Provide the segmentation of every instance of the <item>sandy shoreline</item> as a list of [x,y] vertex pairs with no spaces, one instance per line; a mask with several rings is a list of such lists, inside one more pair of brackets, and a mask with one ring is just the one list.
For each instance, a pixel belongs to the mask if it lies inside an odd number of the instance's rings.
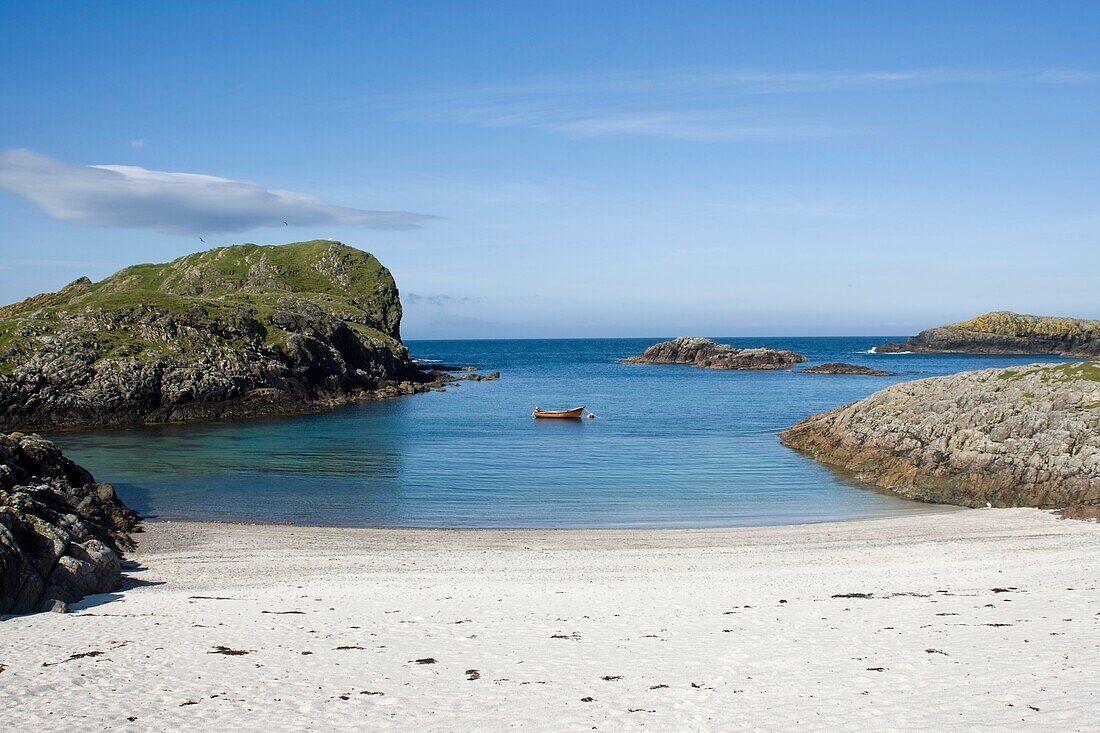
[[890,728],[1086,730],[1093,727],[1100,704],[1100,525],[1059,519],[1033,509],[964,511],[832,524],[713,530],[478,530],[360,529],[164,522],[147,524],[126,592],[88,599],[69,615],[44,614],[0,622],[0,705],[12,730],[48,725],[75,730],[504,730],[677,730]]

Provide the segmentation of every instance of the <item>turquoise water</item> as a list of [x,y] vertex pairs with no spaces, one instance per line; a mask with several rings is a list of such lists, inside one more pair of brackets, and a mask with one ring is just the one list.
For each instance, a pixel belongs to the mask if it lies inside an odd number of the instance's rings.
[[[445,391],[298,417],[52,435],[71,457],[114,486],[129,505],[150,517],[371,526],[517,527],[697,527],[805,523],[930,511],[933,507],[877,494],[780,445],[775,433],[809,414],[863,397],[893,382],[972,369],[1035,362],[1038,358],[919,355],[868,355],[871,345],[899,337],[720,339],[741,346],[768,345],[796,349],[816,362],[855,361],[899,373],[895,378],[798,374],[794,372],[722,372],[682,366],[619,365],[616,361],[662,339],[462,341],[410,341],[415,357],[502,371],[500,382],[464,382]],[[579,421],[534,421],[530,414],[536,404],[548,409],[586,405],[599,419]]]

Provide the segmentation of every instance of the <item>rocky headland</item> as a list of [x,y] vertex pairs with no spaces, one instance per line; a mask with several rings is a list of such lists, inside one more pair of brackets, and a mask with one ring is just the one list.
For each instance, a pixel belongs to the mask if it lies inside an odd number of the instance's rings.
[[0,429],[54,429],[299,412],[366,399],[391,397],[423,391],[452,379],[418,369],[400,339],[401,305],[392,275],[373,255],[336,242],[315,241],[276,246],[236,245],[185,256],[169,263],[131,266],[97,283],[83,277],[57,292],[39,295],[0,309]]
[[787,445],[891,493],[910,499],[975,507],[987,506],[1057,508],[1100,505],[1100,365],[1092,361],[1053,365],[1038,364],[1009,369],[991,369],[896,384],[859,401],[811,416],[780,434]]
[[790,350],[765,348],[751,348],[739,349],[727,344],[720,344],[706,338],[680,337],[673,340],[655,344],[645,349],[643,354],[622,359],[623,364],[688,364],[704,368],[730,370],[770,370],[787,369],[798,363],[806,361],[806,357]]
[[89,472],[65,457],[54,444],[36,435],[0,434],[0,614],[16,614],[47,610],[62,610],[85,595],[110,592],[122,588],[121,553],[134,547],[130,534],[139,530],[139,519],[116,496],[111,485],[96,482]]
[[928,329],[902,343],[889,343],[876,346],[874,351],[879,354],[905,352],[927,353],[1030,354],[1044,354],[1089,357],[1100,357],[1100,321],[1071,318],[1022,315],[1005,311],[998,311],[985,314],[959,323]]
[[887,371],[874,369],[863,365],[859,365],[835,362],[830,362],[804,368],[802,373],[813,374],[860,375],[867,376],[894,376],[894,373]]

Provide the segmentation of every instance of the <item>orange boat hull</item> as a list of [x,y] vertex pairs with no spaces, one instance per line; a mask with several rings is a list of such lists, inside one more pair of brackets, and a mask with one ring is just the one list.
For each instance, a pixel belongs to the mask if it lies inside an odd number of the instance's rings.
[[536,418],[563,419],[578,419],[582,417],[585,408],[583,406],[567,410],[541,410],[537,408],[534,410],[533,415]]

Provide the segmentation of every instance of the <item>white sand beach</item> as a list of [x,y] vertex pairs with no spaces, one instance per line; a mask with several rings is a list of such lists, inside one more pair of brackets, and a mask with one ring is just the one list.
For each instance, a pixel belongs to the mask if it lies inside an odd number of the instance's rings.
[[5,730],[286,730],[723,730],[780,729],[1095,730],[1100,704],[1100,526],[1027,509],[950,511],[895,519],[773,528],[679,531],[510,531],[384,530],[150,522],[133,557],[142,568],[129,574],[137,585],[121,593],[89,598],[69,613],[9,618],[0,623],[0,706]]

